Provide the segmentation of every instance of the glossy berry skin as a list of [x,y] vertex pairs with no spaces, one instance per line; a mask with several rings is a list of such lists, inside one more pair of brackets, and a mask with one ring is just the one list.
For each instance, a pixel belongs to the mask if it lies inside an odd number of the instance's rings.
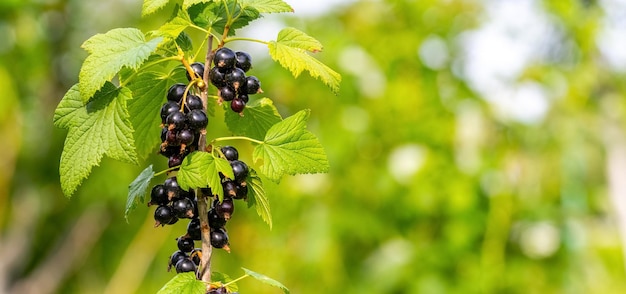
[[195,244],[193,240],[187,236],[182,236],[177,239],[177,245],[179,250],[183,252],[190,252],[195,248]]
[[194,240],[201,240],[201,236],[200,221],[198,218],[193,218],[189,223],[187,227],[187,233],[190,238]]
[[249,102],[249,98],[248,94],[243,93],[239,93],[237,96],[237,98],[241,100],[246,104]]
[[246,102],[241,99],[237,98],[236,98],[231,101],[231,110],[237,113],[241,113],[245,108],[246,104]]
[[179,218],[193,218],[194,216],[193,212],[194,210],[194,205],[190,199],[186,198],[178,198],[178,199],[172,202],[172,209],[174,213],[175,216]]
[[222,183],[222,185],[224,194],[229,196],[233,197],[236,195],[237,183],[231,180],[229,180]]
[[247,72],[251,67],[251,57],[248,53],[240,51],[239,51],[235,53],[236,55],[236,67],[240,68],[241,69],[245,72]]
[[236,195],[232,198],[237,199],[247,199],[248,189],[247,185],[239,184],[241,185],[237,185],[236,190]]
[[180,196],[180,192],[182,191],[178,184],[177,179],[176,177],[170,177],[165,180],[163,184],[168,195],[168,199],[171,200],[174,198],[178,198]]
[[204,73],[204,64],[203,64],[199,62],[195,62],[191,64],[190,65],[190,66],[195,74],[197,76],[195,77],[190,77],[189,72],[186,72],[186,76],[189,81],[190,81],[196,78],[202,78]]
[[171,155],[168,159],[168,167],[171,168],[181,165],[183,160],[183,155],[179,153]]
[[226,73],[224,79],[225,77],[226,84],[231,87],[237,91],[241,88],[245,87],[246,81],[246,76],[244,71],[238,68],[233,68],[230,72]]
[[216,248],[222,248],[226,245],[228,244],[228,236],[226,232],[222,229],[212,229],[210,233],[210,241],[212,246]]
[[234,52],[230,49],[225,47],[221,47],[223,48],[220,48],[215,52],[213,60],[215,67],[225,69],[231,69],[235,67],[236,61],[236,57],[235,52]]
[[181,83],[178,83],[173,85],[168,89],[167,96],[167,100],[170,101],[177,102],[177,103],[181,101],[185,91],[186,87],[186,85]]
[[184,130],[180,130],[176,135],[176,140],[181,144],[189,145],[190,144],[194,141],[195,137],[194,133],[192,130],[188,129],[182,129]]
[[165,189],[164,185],[160,184],[158,184],[153,187],[151,191],[151,199],[149,203],[149,205],[166,205],[169,201],[167,196],[167,192]]
[[196,266],[193,261],[188,258],[184,258],[186,259],[179,260],[176,264],[175,268],[177,273],[191,272],[195,272],[196,270]]
[[163,127],[165,128],[162,128],[161,132],[161,136],[160,137],[162,142],[165,142],[167,137],[168,128],[167,127]]
[[221,288],[214,289],[208,292],[208,294],[228,294],[228,289],[227,291],[226,287],[219,287]]
[[224,197],[223,201],[214,206],[215,211],[216,210],[217,214],[223,218],[227,221],[229,220],[234,212],[234,205],[233,201],[231,197]]
[[205,129],[208,123],[208,118],[204,112],[205,111],[199,110],[192,110],[187,116],[187,121],[189,125],[190,128],[194,130],[198,130]]
[[184,107],[184,112],[187,113],[192,110],[199,109],[199,110],[203,109],[203,106],[201,98],[196,95],[190,94],[189,94],[186,99],[186,103]]
[[244,162],[237,160],[235,160],[230,162],[235,178],[236,182],[244,182],[248,174],[248,167]]
[[172,101],[169,101],[163,105],[161,109],[160,114],[162,121],[164,125],[168,116],[173,113],[178,112],[180,111],[180,107],[177,103]]
[[235,97],[236,95],[235,90],[227,86],[223,86],[225,87],[221,87],[219,91],[219,96],[225,101],[232,101]]
[[170,256],[168,264],[168,271],[170,270],[172,266],[174,266],[181,260],[188,258],[187,254],[181,250],[177,250],[179,251],[176,251]]
[[178,130],[182,129],[185,125],[187,121],[187,118],[183,113],[179,112],[174,112],[167,116],[166,120],[166,124],[170,125],[169,126],[169,129],[174,129]]
[[209,74],[209,78],[212,84],[217,87],[220,88],[226,86],[225,75],[225,74],[220,68],[216,67],[215,67],[210,70]]
[[227,160],[231,161],[235,160],[238,160],[238,155],[239,157],[238,151],[235,147],[231,146],[225,146],[221,147],[221,150]]
[[196,248],[191,251],[189,258],[193,261],[196,266],[200,266],[199,265],[201,261],[201,256],[202,252],[201,248]]
[[208,213],[208,217],[209,227],[216,229],[222,228],[227,223],[226,219],[218,214],[215,208],[211,208]]
[[155,222],[155,227],[160,225],[163,226],[172,222],[175,217],[173,212],[171,208],[169,206],[163,205],[159,205],[155,210],[154,217],[156,224]]
[[248,94],[256,94],[260,91],[261,87],[260,82],[257,77],[253,76],[249,76],[247,77],[246,78],[245,87],[247,95]]

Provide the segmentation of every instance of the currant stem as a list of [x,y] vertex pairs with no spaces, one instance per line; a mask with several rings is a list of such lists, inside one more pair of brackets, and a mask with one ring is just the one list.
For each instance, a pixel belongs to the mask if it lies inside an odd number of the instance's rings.
[[157,173],[155,173],[153,177],[156,177],[169,172],[180,168],[180,165],[179,165],[172,167],[164,170]]
[[250,276],[251,275],[245,274],[244,275],[237,278],[228,282],[223,284],[224,287],[229,286],[227,285],[233,284]]
[[221,137],[213,139],[211,143],[219,142],[219,141],[238,140],[246,140],[255,143],[260,144],[264,144],[264,142],[262,141],[247,137],[243,136],[231,136],[229,137]]
[[270,42],[257,39],[252,38],[240,37],[229,37],[231,38],[226,38],[224,41],[224,43],[226,43],[234,41],[247,41],[259,43],[267,45]]

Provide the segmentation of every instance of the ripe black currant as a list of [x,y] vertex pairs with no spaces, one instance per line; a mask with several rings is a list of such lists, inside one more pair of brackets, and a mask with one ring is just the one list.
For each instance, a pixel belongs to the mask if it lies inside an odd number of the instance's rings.
[[193,240],[189,237],[185,235],[178,238],[177,239],[177,245],[179,250],[183,252],[190,252],[195,248],[195,244]]
[[172,210],[169,206],[163,205],[159,205],[155,210],[154,216],[155,222],[155,227],[159,226],[159,225],[163,226],[172,222],[175,217],[175,216]]
[[180,106],[175,102],[173,101],[169,101],[163,105],[161,109],[160,114],[162,121],[163,125],[164,123],[165,125],[167,117],[171,114],[180,111]]
[[181,129],[176,135],[176,141],[178,141],[180,145],[181,144],[189,145],[190,144],[194,141],[195,137],[194,132],[189,129]]
[[183,160],[183,155],[179,153],[171,155],[168,159],[168,167],[171,168],[181,165]]
[[219,88],[225,86],[226,86],[225,75],[225,74],[219,67],[215,67],[210,70],[209,74],[209,78],[212,84],[217,87]]
[[231,101],[235,98],[236,94],[235,91],[231,88],[227,86],[223,86],[225,87],[221,87],[219,91],[219,96],[225,101]]
[[204,64],[199,62],[195,62],[191,64],[190,65],[190,66],[196,76],[192,78],[191,76],[190,78],[189,72],[186,72],[186,76],[189,81],[190,81],[196,78],[203,78],[204,70]]
[[237,185],[236,190],[236,194],[234,197],[234,199],[247,199],[248,189],[247,185],[246,185],[242,183],[242,184]]
[[245,87],[247,95],[248,94],[255,94],[259,93],[260,89],[261,89],[260,82],[257,77],[253,76],[250,76],[246,77]]
[[187,120],[186,116],[182,113],[178,111],[168,115],[166,119],[166,123],[169,125],[169,129],[174,129],[178,130],[183,128],[185,125]]
[[165,128],[162,128],[161,133],[161,137],[160,137],[162,142],[165,142],[167,137],[168,128],[167,127],[163,127]]
[[174,266],[181,260],[188,258],[187,254],[181,250],[177,250],[179,251],[176,251],[170,256],[168,264],[168,271],[170,271],[172,266]]
[[237,160],[238,160],[238,151],[235,147],[231,146],[225,146],[221,147],[221,150],[226,159],[230,161]]
[[164,185],[166,191],[168,196],[168,199],[171,200],[174,198],[178,198],[179,197],[182,190],[179,186],[176,177],[170,177],[165,180],[163,185]]
[[248,174],[248,166],[243,162],[238,160],[234,160],[230,162],[234,174],[235,180],[238,182],[244,182]]
[[231,197],[226,197],[226,195],[221,203],[218,202],[214,207],[214,208],[219,216],[223,217],[227,222],[229,220],[234,212],[234,205],[233,201]]
[[181,218],[193,218],[194,216],[194,205],[192,201],[187,198],[178,198],[178,199],[172,202],[172,209],[176,217]]
[[186,89],[186,85],[181,83],[177,83],[177,84],[172,85],[169,89],[167,93],[167,100],[175,102],[180,102],[183,96]]
[[209,294],[228,294],[228,291],[226,287],[219,287],[221,288],[212,289],[212,290],[207,293]]
[[237,97],[237,98],[241,100],[246,104],[249,102],[249,98],[248,94],[243,93],[239,93]]
[[238,68],[233,68],[230,72],[226,73],[225,77],[224,77],[227,84],[227,85],[231,87],[237,91],[241,88],[245,87],[246,81],[246,76],[244,71]]
[[224,47],[222,47],[217,50],[213,59],[214,64],[216,68],[230,69],[234,67],[236,63],[236,58],[235,51],[234,53],[231,49]]
[[224,194],[232,197],[236,196],[236,193],[237,185],[234,181],[230,180],[229,180],[222,182],[222,185]]
[[201,261],[202,252],[201,248],[196,248],[192,250],[189,256],[189,258],[193,261],[198,267]]
[[222,228],[226,224],[227,220],[223,217],[218,214],[215,208],[211,208],[208,213],[208,217],[209,227],[216,229]]
[[232,110],[237,113],[241,113],[244,109],[246,105],[246,102],[241,99],[237,98],[236,98],[231,101],[231,110]]
[[205,111],[199,110],[193,110],[186,116],[188,117],[188,121],[189,127],[195,130],[200,130],[206,128],[206,127],[208,123],[208,118],[204,112]]
[[228,246],[228,236],[224,229],[219,228],[221,229],[212,229],[210,233],[210,241],[212,246],[216,248],[224,248],[227,244]]
[[187,227],[187,234],[191,239],[196,240],[201,240],[201,235],[200,222],[199,218],[193,218],[189,223]]
[[245,72],[247,72],[251,67],[251,57],[248,53],[240,51],[239,51],[235,53],[236,55],[236,67],[240,68],[241,69]]
[[201,98],[196,95],[191,94],[187,96],[186,101],[184,108],[185,113],[187,113],[192,110],[196,109],[201,110],[203,109],[203,106]]
[[148,205],[165,205],[169,202],[166,191],[164,185],[160,184],[158,184],[153,187],[151,191],[151,199]]
[[178,261],[175,266],[177,274],[178,273],[191,272],[195,272],[196,270],[196,266],[193,261],[188,258],[184,258],[184,259]]

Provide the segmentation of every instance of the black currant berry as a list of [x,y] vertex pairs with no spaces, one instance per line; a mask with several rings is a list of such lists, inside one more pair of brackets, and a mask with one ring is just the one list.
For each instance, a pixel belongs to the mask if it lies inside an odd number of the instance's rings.
[[173,130],[168,130],[165,137],[165,142],[167,142],[167,146],[179,146],[180,144],[179,139],[178,141],[177,136],[178,132],[176,130],[172,129]]
[[246,105],[249,101],[249,97],[248,94],[243,93],[239,93],[241,94],[238,94],[237,98],[238,98],[244,102]]
[[234,53],[231,49],[224,47],[222,47],[216,51],[213,60],[215,67],[225,69],[230,69],[234,67],[235,67],[236,62],[236,58],[235,51]]
[[160,114],[162,121],[163,124],[165,124],[167,118],[170,114],[175,113],[180,111],[180,107],[176,102],[172,101],[169,101],[163,105],[161,109]]
[[189,258],[193,261],[196,266],[199,266],[200,262],[201,262],[202,252],[201,248],[196,248],[192,250],[189,256]]
[[193,240],[189,237],[185,235],[178,238],[177,239],[177,245],[179,250],[183,252],[190,252],[195,248],[195,244]]
[[187,227],[187,234],[191,239],[196,240],[201,240],[201,236],[200,221],[198,218],[193,218],[189,223]]
[[231,101],[235,98],[236,94],[234,90],[231,88],[227,86],[223,86],[225,87],[221,87],[219,91],[219,96],[225,101]]
[[193,261],[188,258],[184,258],[186,259],[179,260],[176,264],[175,268],[177,273],[191,272],[195,272],[196,270],[196,266]]
[[241,69],[245,72],[247,72],[251,67],[251,57],[248,53],[240,51],[239,51],[235,53],[236,55],[236,67],[240,68]]
[[257,77],[253,76],[250,76],[246,77],[245,87],[247,95],[248,94],[258,94],[261,88],[260,82]]
[[168,264],[168,271],[170,271],[172,266],[174,266],[181,260],[188,258],[187,254],[181,250],[177,250],[179,251],[176,251],[170,256]]
[[232,197],[236,196],[236,192],[237,186],[236,182],[235,182],[231,180],[227,180],[222,183],[223,190],[224,194]]
[[222,228],[226,224],[227,220],[223,217],[218,214],[215,208],[211,208],[208,213],[208,217],[209,227],[216,229]]
[[192,110],[187,116],[187,120],[190,128],[196,130],[200,130],[206,128],[206,127],[208,123],[208,118],[204,112],[205,111],[199,110]]
[[236,160],[238,160],[238,151],[235,147],[231,146],[224,146],[220,148],[222,149],[221,150],[227,160],[231,161]]
[[180,193],[182,190],[179,186],[176,177],[170,177],[165,180],[163,184],[167,193],[168,197],[169,200],[180,197]]
[[172,202],[172,209],[174,213],[175,216],[179,218],[193,218],[194,216],[194,205],[192,201],[187,198],[178,198],[178,199]]
[[189,145],[190,144],[194,141],[195,137],[194,133],[192,130],[188,129],[183,129],[178,132],[176,136],[176,141],[178,141],[180,145],[181,144]]
[[162,148],[159,153],[164,156],[168,158],[171,156],[171,155],[180,153],[180,147],[178,146],[167,146],[163,148]]
[[172,85],[169,89],[167,93],[167,100],[175,102],[180,102],[183,96],[186,89],[186,85],[181,83],[177,83],[177,84]]
[[230,162],[231,166],[232,167],[235,179],[238,182],[244,182],[248,174],[248,167],[244,162],[237,160],[235,160]]
[[184,158],[184,155],[180,154],[181,153],[177,153],[172,155],[168,158],[168,167],[171,168],[181,165]]
[[203,106],[201,98],[196,95],[191,94],[187,96],[186,101],[184,108],[185,113],[187,113],[192,110],[197,109],[201,110],[202,108],[203,110]]
[[219,88],[225,86],[226,86],[225,75],[225,74],[219,67],[215,67],[210,70],[209,74],[209,78],[212,84],[217,87]]
[[162,142],[165,142],[167,138],[167,135],[168,129],[169,128],[166,127],[162,128],[161,135],[160,137]]
[[232,198],[237,199],[247,199],[248,189],[247,185],[246,185],[242,183],[242,184],[237,185],[236,189],[236,193],[234,197]]
[[148,205],[166,205],[169,201],[167,196],[167,192],[165,189],[164,185],[160,184],[158,184],[153,187],[151,191],[151,199]]
[[246,105],[246,102],[241,99],[237,98],[236,98],[231,101],[231,108],[234,112],[239,113],[241,113],[244,109]]
[[233,201],[231,197],[224,197],[223,201],[214,206],[215,211],[216,210],[217,214],[224,218],[227,222],[229,220],[234,212],[234,205]]
[[209,294],[228,294],[228,291],[226,287],[219,287],[221,288],[217,288],[212,290],[207,293]]
[[187,120],[186,116],[182,113],[178,111],[168,115],[166,119],[166,123],[168,124],[170,131],[171,129],[175,129],[177,130],[182,129],[185,125]]
[[227,244],[228,246],[228,236],[226,232],[222,229],[212,229],[210,233],[210,241],[212,246],[216,248],[224,248]]
[[237,91],[241,88],[245,87],[246,81],[246,76],[244,71],[238,68],[233,68],[230,72],[226,73],[225,77],[224,77],[227,84],[227,85],[231,87]]
[[154,216],[155,222],[155,227],[159,226],[159,225],[163,226],[172,222],[175,217],[175,216],[172,210],[169,206],[163,205],[159,205],[155,210]]
[[204,70],[204,65],[203,63],[195,62],[191,64],[190,65],[196,76],[192,78],[191,76],[190,78],[189,72],[186,72],[186,76],[189,81],[190,81],[196,78],[203,78]]
[[200,190],[202,194],[202,195],[210,197],[214,195],[213,194],[211,188],[201,188]]

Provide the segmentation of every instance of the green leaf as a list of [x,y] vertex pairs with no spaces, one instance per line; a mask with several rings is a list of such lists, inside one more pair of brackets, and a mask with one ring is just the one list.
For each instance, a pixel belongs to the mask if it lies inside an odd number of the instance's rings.
[[118,28],[110,31],[104,34],[98,34],[85,41],[81,46],[90,54],[85,60],[79,73],[79,88],[82,100],[87,102],[93,95],[97,91],[102,87],[106,81],[110,81],[120,70],[123,67],[128,67],[136,69],[144,62],[157,47],[162,40],[161,36],[146,42],[143,32],[135,28]]
[[251,6],[242,7],[240,3],[235,3],[235,1],[220,1],[218,2],[202,3],[198,5],[194,5],[189,8],[189,14],[193,22],[198,26],[207,28],[208,27],[218,32],[223,32],[228,20],[228,15],[236,16],[229,25],[228,35],[230,36],[235,34],[236,29],[244,27],[250,22],[261,17],[261,15],[258,10]]
[[187,33],[183,32],[181,32],[178,36],[175,41],[186,54],[191,53],[193,50],[193,43],[190,37]]
[[325,84],[330,87],[333,92],[338,93],[341,76],[336,72],[318,60],[305,52],[317,52],[322,50],[322,46],[318,41],[302,32],[293,28],[285,28],[279,32],[276,42],[271,40],[268,44],[269,52],[273,60],[277,61],[285,68],[291,71],[294,77],[298,77],[304,70],[308,71],[312,77],[319,79]]
[[186,156],[177,175],[178,184],[183,189],[210,187],[213,193],[218,195],[220,202],[224,196],[219,175],[220,172],[230,178],[234,178],[232,168],[227,160],[222,158],[215,158],[211,153],[195,151]]
[[289,294],[289,289],[279,282],[262,274],[253,271],[242,267],[242,268],[247,276],[248,275],[256,279],[257,280],[269,285],[277,287],[282,289],[285,293]]
[[157,34],[162,36],[167,37],[174,39],[178,37],[186,28],[193,24],[186,10],[182,9],[179,5],[176,5],[175,12],[169,21],[163,25],[158,29]]
[[253,158],[255,162],[262,161],[262,163],[260,171],[272,181],[279,182],[281,178],[284,174],[292,175],[306,173],[314,173],[327,172],[329,168],[329,163],[323,148],[316,137],[306,129],[306,124],[309,114],[309,110],[302,110],[294,115],[276,124],[269,129],[264,139],[264,143],[256,146],[253,151]]
[[272,218],[270,208],[269,200],[266,195],[261,178],[258,175],[255,170],[250,168],[248,176],[246,180],[247,185],[249,193],[248,192],[249,197],[247,199],[248,203],[248,207],[256,205],[256,210],[258,215],[269,225],[270,229],[272,229]]
[[61,186],[64,193],[69,197],[90,173],[93,166],[98,165],[104,155],[128,163],[137,163],[132,126],[129,120],[126,103],[131,97],[131,91],[126,88],[117,88],[107,81],[100,91],[96,92],[91,102],[79,104],[80,96],[74,85],[63,98],[55,112],[55,125],[70,129],[69,130],[61,157],[60,168]]
[[225,274],[213,271],[211,274],[211,278],[212,284],[213,284],[220,287],[228,283],[230,284],[226,285],[229,294],[230,293],[238,292],[238,287],[236,283],[229,283],[230,282],[234,280],[229,276]]
[[153,166],[150,165],[140,173],[138,177],[129,185],[129,191],[126,204],[125,213],[125,218],[128,223],[128,217],[131,211],[135,209],[138,203],[144,203],[145,199],[145,192],[149,185],[151,180],[154,176]]
[[258,140],[262,140],[269,129],[275,124],[283,120],[270,98],[261,98],[263,99],[254,100],[247,104],[242,116],[232,111],[225,111],[225,122],[232,133],[236,135],[243,135]]
[[183,8],[186,9],[194,5],[202,3],[212,2],[214,1],[208,0],[184,0],[183,3]]
[[[193,23],[201,27],[208,28],[213,26],[213,24],[221,20],[227,16],[221,15],[220,12],[225,14],[225,10],[220,10],[221,0],[220,3],[212,2],[205,2],[197,3],[197,5],[191,5],[188,9],[189,16]],[[213,29],[218,30],[217,27]]]
[[206,293],[206,287],[205,283],[201,281],[196,279],[195,272],[187,272],[183,273],[177,274],[160,289],[156,294],[202,294]]
[[161,120],[159,113],[161,107],[165,100],[167,91],[171,85],[175,83],[171,73],[169,75],[158,72],[148,71],[142,71],[128,84],[128,88],[133,92],[134,99],[130,100],[128,104],[129,108],[130,119],[135,130],[134,135],[137,151],[140,157],[144,158],[152,152],[160,144]]
[[293,8],[288,4],[281,0],[240,0],[241,4],[245,7],[245,6],[249,6],[254,8],[261,13],[277,13],[290,12],[294,12]]
[[155,12],[166,5],[169,1],[170,0],[144,0],[142,7],[142,16],[146,16]]

